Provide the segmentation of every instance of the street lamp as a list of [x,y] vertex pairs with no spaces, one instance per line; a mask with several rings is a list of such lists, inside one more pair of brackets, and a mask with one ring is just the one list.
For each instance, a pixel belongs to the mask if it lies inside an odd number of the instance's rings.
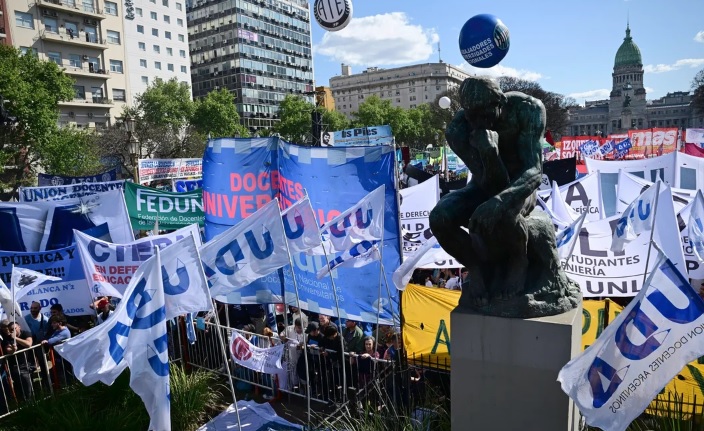
[[139,184],[138,161],[140,154],[140,147],[139,143],[134,134],[136,122],[136,120],[127,114],[123,119],[123,123],[127,132],[128,136],[128,147],[130,155],[130,161],[133,169],[133,173],[134,179],[135,184]]

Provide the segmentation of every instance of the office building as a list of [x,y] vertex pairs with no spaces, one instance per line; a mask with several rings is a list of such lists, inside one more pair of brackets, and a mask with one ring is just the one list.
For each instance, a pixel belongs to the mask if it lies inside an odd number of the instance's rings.
[[126,77],[122,2],[102,0],[44,0],[22,1],[5,2],[4,15],[9,15],[9,37],[12,44],[23,52],[32,52],[41,59],[54,62],[75,80],[75,95],[73,100],[59,103],[60,112],[59,125],[73,124],[79,127],[101,127],[109,123],[121,113],[123,105],[131,101],[128,82]]
[[191,59],[191,74],[194,98],[202,97],[211,91],[220,88],[227,88],[233,95],[242,124],[254,132],[261,128],[270,128],[276,123],[279,104],[287,94],[303,96],[313,103],[313,98],[306,94],[313,92],[313,69],[309,4],[308,0],[191,0],[188,10],[188,35]]
[[691,108],[691,94],[687,91],[674,92],[656,100],[647,100],[644,84],[644,72],[641,52],[631,36],[630,26],[627,24],[626,35],[615,56],[612,77],[612,88],[609,99],[586,102],[584,107],[574,107],[569,109],[569,124],[564,134],[575,136],[587,136],[625,133],[630,129],[643,129],[660,127],[695,128],[704,127],[704,116]]
[[334,99],[336,110],[351,118],[368,96],[376,95],[385,100],[390,100],[393,106],[409,109],[425,103],[433,103],[440,94],[457,87],[470,75],[458,68],[442,62],[420,64],[390,69],[371,67],[359,74],[352,74],[349,65],[342,64],[342,75],[330,78],[330,86]]
[[191,82],[190,61],[186,17],[186,8],[184,0],[142,0],[131,4],[125,8],[124,21],[125,45],[129,84],[134,99],[158,78],[165,80],[175,78],[180,82],[185,82],[190,86]]

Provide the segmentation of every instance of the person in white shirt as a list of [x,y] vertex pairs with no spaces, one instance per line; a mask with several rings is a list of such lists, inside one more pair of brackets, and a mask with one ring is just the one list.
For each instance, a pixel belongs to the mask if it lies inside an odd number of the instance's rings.
[[430,276],[427,276],[425,282],[425,287],[433,287],[433,284]]
[[461,290],[460,281],[460,276],[454,276],[450,278],[449,278],[445,284],[445,288],[451,290]]
[[113,314],[113,310],[111,310],[109,300],[106,298],[102,298],[97,304],[96,308],[97,310],[97,321],[96,325],[99,325],[103,323]]
[[288,375],[292,387],[298,385],[299,379],[296,372],[297,368],[297,363],[302,352],[301,348],[305,340],[305,335],[302,328],[302,323],[300,318],[296,318],[293,325],[289,325],[280,335],[281,341],[286,343],[288,351]]

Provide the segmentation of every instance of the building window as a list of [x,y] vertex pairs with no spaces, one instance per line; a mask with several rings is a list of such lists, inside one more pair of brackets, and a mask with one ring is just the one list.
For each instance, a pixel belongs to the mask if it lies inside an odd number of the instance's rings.
[[186,58],[186,54],[185,50],[180,50],[179,53],[181,58]]
[[155,53],[159,54],[160,52],[160,46],[158,45],[153,45],[153,49],[154,53]]
[[105,1],[105,13],[109,15],[117,16],[118,13],[117,4],[113,2],[107,1]]
[[173,72],[174,72],[174,65],[172,64],[167,64],[167,70]]
[[185,66],[181,66],[180,71],[181,69],[181,73],[187,73],[187,67]]
[[170,23],[170,16],[166,15],[164,15],[164,22],[169,23]]
[[165,38],[170,40],[171,38],[172,40],[172,36],[170,31],[165,31]]
[[146,46],[144,42],[138,42],[138,46],[140,51],[146,51]]
[[120,33],[116,31],[111,30],[107,30],[107,42],[113,44],[120,44]]
[[119,101],[123,102],[126,101],[126,94],[124,89],[113,89],[112,92],[112,97],[114,101]]
[[176,9],[180,11],[182,11],[182,4],[177,2],[176,5]]
[[110,68],[111,72],[118,73],[123,73],[123,62],[119,60],[110,60]]
[[74,99],[83,100],[85,100],[85,88],[84,86],[74,85]]
[[178,37],[178,41],[183,42],[185,42],[185,36],[181,34],[179,34]]
[[154,65],[157,70],[161,70],[161,63],[162,62],[156,61],[155,60]]
[[173,56],[173,49],[169,47],[165,50],[167,51],[167,55],[169,56]]
[[142,83],[146,85],[148,85],[148,77],[146,76],[142,76],[141,79]]
[[142,8],[136,8],[136,15],[140,17],[143,17],[143,12]]
[[140,25],[137,25],[137,32],[143,34],[144,34],[144,26]]
[[181,18],[177,19],[177,25],[183,27],[183,19],[179,19]]
[[169,5],[169,4],[168,0],[162,0],[162,5],[168,7]]
[[50,52],[52,51],[46,53],[49,60],[60,66],[62,65],[61,53],[59,52]]
[[157,17],[157,13],[155,12],[150,12],[150,16],[152,20],[156,20],[158,19]]
[[158,29],[154,28],[152,30],[152,35],[156,37],[158,37],[159,33],[158,34]]
[[69,64],[71,67],[78,68],[82,68],[81,60],[81,56],[76,54],[70,54],[69,57]]
[[150,0],[150,3],[156,4],[156,0]]
[[47,32],[58,33],[58,24],[56,19],[52,18],[45,17],[44,20],[44,25],[45,29]]
[[145,59],[140,59],[140,67],[147,68],[147,60]]
[[20,11],[15,11],[16,21],[16,25],[19,27],[34,29],[34,21],[32,15],[28,13],[18,12]]

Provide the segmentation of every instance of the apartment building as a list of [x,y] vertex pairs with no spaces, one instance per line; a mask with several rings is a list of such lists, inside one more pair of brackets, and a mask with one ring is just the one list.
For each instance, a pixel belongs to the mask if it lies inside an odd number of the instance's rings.
[[74,124],[78,127],[102,127],[113,121],[122,111],[123,104],[132,102],[126,72],[123,21],[123,5],[121,0],[12,0],[5,2],[3,14],[8,16],[9,28],[5,29],[11,44],[25,52],[32,52],[41,59],[54,62],[75,80],[75,95],[73,100],[60,103],[60,125]]
[[458,86],[470,75],[458,68],[441,62],[420,64],[389,69],[371,67],[360,73],[352,74],[351,69],[348,65],[342,64],[342,75],[330,78],[330,86],[334,100],[335,109],[351,119],[354,113],[358,111],[359,106],[369,96],[376,95],[382,99],[391,101],[392,105],[408,109],[413,108],[424,103],[434,103],[438,95]]
[[0,45],[11,45],[12,43],[9,30],[9,16],[6,12],[6,0],[0,0]]
[[261,128],[271,128],[277,121],[278,106],[287,94],[296,94],[313,102],[313,68],[309,2],[305,0],[190,0],[188,8],[188,29],[192,69],[193,97],[202,97],[214,89],[226,88],[233,93],[242,124],[254,132]]
[[185,0],[142,0],[125,2],[124,24],[126,57],[130,89],[134,98],[143,92],[157,78],[168,80],[174,78],[191,86],[191,75]]

